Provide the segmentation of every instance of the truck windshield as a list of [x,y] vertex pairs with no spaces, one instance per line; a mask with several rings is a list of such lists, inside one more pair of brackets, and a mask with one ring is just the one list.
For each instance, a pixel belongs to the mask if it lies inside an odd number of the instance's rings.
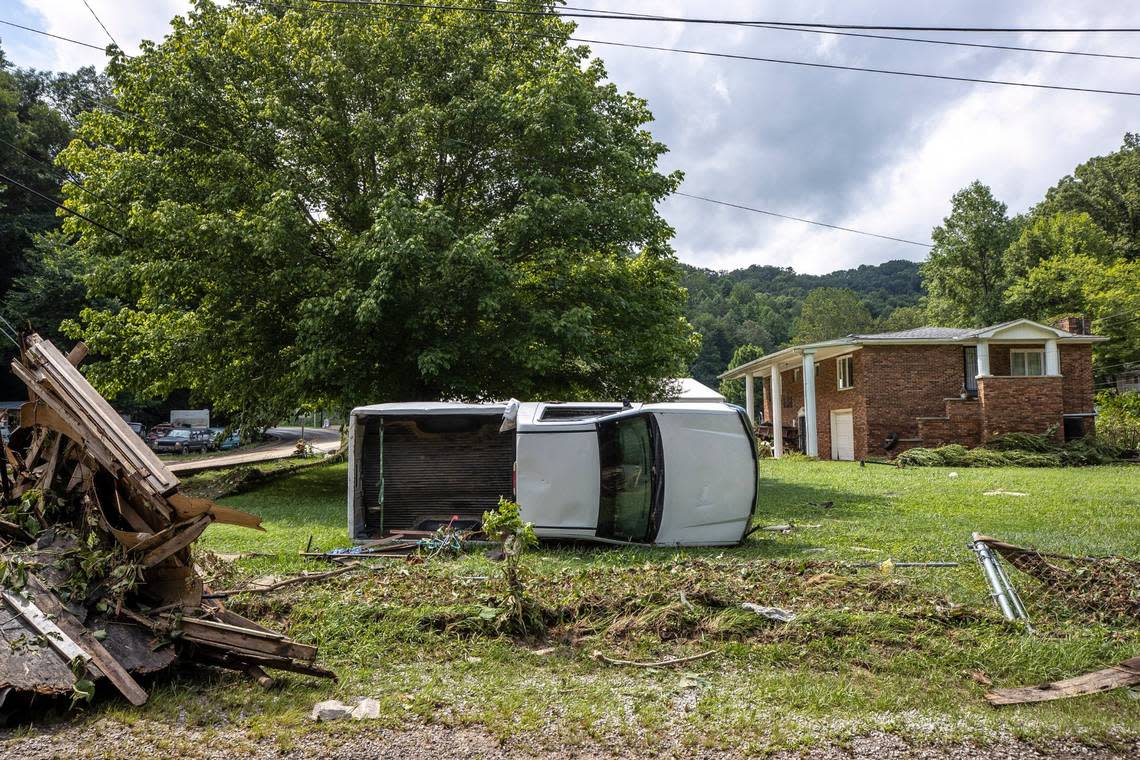
[[655,538],[659,524],[660,499],[654,498],[659,490],[656,431],[650,415],[637,415],[598,424],[601,477],[600,505],[597,536],[624,541],[649,543]]

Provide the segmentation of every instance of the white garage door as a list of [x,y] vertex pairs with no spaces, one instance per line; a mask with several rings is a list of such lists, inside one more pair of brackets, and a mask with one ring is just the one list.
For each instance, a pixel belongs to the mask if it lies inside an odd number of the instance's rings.
[[853,417],[852,410],[832,411],[831,418],[832,459],[854,461],[854,446]]

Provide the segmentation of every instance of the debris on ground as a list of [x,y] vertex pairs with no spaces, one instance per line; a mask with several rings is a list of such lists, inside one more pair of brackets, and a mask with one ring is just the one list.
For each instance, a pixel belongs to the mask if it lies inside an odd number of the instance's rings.
[[315,663],[317,648],[292,641],[233,612],[205,586],[189,547],[214,521],[260,530],[260,518],[181,493],[177,479],[76,369],[87,352],[82,343],[67,356],[35,334],[25,337],[11,370],[26,384],[30,400],[20,409],[20,424],[2,449],[0,514],[0,693],[10,688],[15,695],[66,695],[90,699],[98,681],[108,681],[135,706],[144,703],[148,696],[135,677],[160,671],[179,659],[243,671],[264,685],[272,682],[263,667],[323,677],[335,676]]
[[762,527],[761,530],[769,532],[786,533],[790,533],[796,530],[818,528],[823,527],[819,524],[802,524],[789,523],[785,524],[770,525]]
[[741,604],[741,608],[755,613],[768,619],[783,623],[792,622],[795,618],[795,614],[787,610],[777,607],[762,606],[754,603],[745,602]]
[[998,496],[1023,497],[1029,496],[1029,494],[1024,492],[1008,491],[1001,489],[994,489],[983,492],[982,495],[987,497]]
[[[1102,621],[1132,623],[1140,619],[1140,560],[1118,556],[1084,557],[1041,551],[1012,544],[987,536],[975,534],[973,541],[989,548],[1020,573],[1018,584],[1037,609],[1047,611],[1053,616],[1060,614],[1083,617]],[[1000,563],[995,563],[1003,577],[1005,572]]]
[[987,701],[994,706],[998,706],[1048,701],[1104,692],[1124,687],[1140,684],[1140,657],[1135,657],[1110,667],[1072,678],[1029,687],[995,689],[986,694]]
[[1004,617],[1010,621],[1024,621],[1028,630],[1032,631],[1029,622],[1028,615],[1022,602],[1000,562],[991,549],[996,547],[997,541],[975,532],[969,545],[974,552],[987,582],[991,589],[991,595]]
[[715,654],[715,651],[711,650],[699,654],[688,656],[648,662],[627,660],[614,658],[604,655],[601,651],[596,651],[591,654],[593,659],[612,665],[654,668],[672,667],[676,665],[688,663],[707,658]]
[[309,717],[312,721],[325,722],[347,718],[355,720],[374,720],[380,717],[380,703],[376,699],[368,698],[360,698],[352,705],[339,700],[328,700],[316,703],[313,707]]

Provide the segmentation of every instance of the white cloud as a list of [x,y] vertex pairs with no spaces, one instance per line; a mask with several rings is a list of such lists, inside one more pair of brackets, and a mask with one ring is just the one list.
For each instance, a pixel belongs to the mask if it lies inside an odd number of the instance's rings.
[[[170,18],[189,11],[190,0],[86,0],[127,54],[135,54],[142,39],[161,40],[168,30]],[[81,0],[17,0],[30,25],[53,34],[100,46],[110,44],[106,34]],[[85,65],[100,67],[106,63],[106,56],[100,51],[45,37],[37,37],[28,60],[16,60],[19,65],[58,70],[73,70]],[[32,33],[8,29],[12,37],[19,36],[26,47],[30,41],[21,37]]]

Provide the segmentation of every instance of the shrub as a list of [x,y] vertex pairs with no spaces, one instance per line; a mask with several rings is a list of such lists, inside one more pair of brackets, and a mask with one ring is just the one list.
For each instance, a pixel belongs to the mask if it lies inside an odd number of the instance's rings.
[[1128,391],[1123,393],[1107,390],[1098,394],[1096,398],[1098,417],[1096,424],[1096,435],[1099,443],[1120,450],[1135,451],[1140,450],[1140,392]]

